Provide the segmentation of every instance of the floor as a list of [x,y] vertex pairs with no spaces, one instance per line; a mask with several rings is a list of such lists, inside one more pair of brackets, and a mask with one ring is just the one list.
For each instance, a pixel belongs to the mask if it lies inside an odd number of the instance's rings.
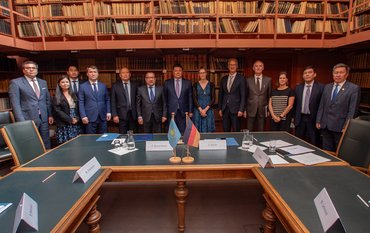
[[[265,207],[262,195],[262,189],[256,180],[250,180],[248,181],[219,181],[197,182],[188,182],[187,186],[189,190],[189,194],[186,205],[186,233],[260,233],[264,222],[261,215],[262,211]],[[98,208],[102,214],[102,218],[100,223],[102,232],[106,232],[113,233],[117,232],[132,233],[173,233],[177,232],[177,214],[176,201],[173,192],[176,183],[155,182],[157,183],[106,183],[102,189],[102,196],[98,204]],[[84,223],[79,229],[78,233],[86,232],[86,227]],[[281,233],[285,232],[279,224],[276,233]]]

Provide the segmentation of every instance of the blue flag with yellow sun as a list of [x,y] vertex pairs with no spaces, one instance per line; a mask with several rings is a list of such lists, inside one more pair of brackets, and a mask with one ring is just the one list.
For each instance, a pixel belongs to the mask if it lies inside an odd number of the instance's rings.
[[177,126],[174,120],[175,119],[171,119],[170,126],[169,124],[168,139],[170,144],[172,148],[175,148],[181,136],[181,135]]

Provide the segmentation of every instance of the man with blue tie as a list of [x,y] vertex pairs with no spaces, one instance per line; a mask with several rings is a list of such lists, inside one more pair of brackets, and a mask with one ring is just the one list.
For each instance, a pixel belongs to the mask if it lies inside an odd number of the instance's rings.
[[167,115],[166,102],[165,97],[163,93],[163,87],[156,84],[156,78],[154,72],[147,72],[145,78],[146,84],[138,88],[136,105],[137,103],[137,109],[138,121],[139,125],[143,125],[144,131],[146,133],[160,133],[162,128],[162,124],[167,120]]
[[72,91],[78,98],[78,94],[80,86],[84,81],[79,79],[79,72],[76,66],[72,65],[70,65],[67,70],[67,72],[66,72],[69,78]]
[[323,140],[323,149],[331,151],[336,151],[340,138],[345,127],[349,120],[357,116],[358,107],[360,98],[360,87],[348,81],[347,80],[350,68],[341,62],[333,67],[332,73],[334,82],[326,85],[324,89],[317,115],[316,124],[317,129],[321,129]]
[[316,127],[316,117],[324,87],[322,83],[315,81],[317,74],[314,67],[310,66],[304,67],[303,76],[304,83],[298,84],[295,91],[296,93],[295,104],[296,110],[294,118],[296,136],[305,139],[308,135],[309,142],[314,145],[318,146],[319,137],[319,133]]
[[133,130],[135,133],[137,130],[137,116],[136,105],[137,85],[130,81],[131,75],[129,68],[125,67],[121,68],[119,74],[120,80],[113,84],[111,91],[111,104],[113,121],[118,124],[119,128],[119,133],[126,134],[128,130]]
[[110,99],[106,85],[98,81],[98,77],[99,75],[97,66],[87,66],[87,73],[88,81],[80,85],[79,96],[78,94],[80,116],[84,125],[87,134],[101,134],[107,132],[107,121],[111,120],[110,105]]
[[[192,117],[193,106],[192,91],[192,85],[191,81],[182,78],[183,67],[179,64],[175,64],[173,67],[173,78],[166,80],[164,84],[164,92],[167,105],[167,119],[171,119],[171,114],[175,112],[175,121],[181,134],[183,134],[185,130],[186,124],[186,113],[188,111],[189,117]],[[168,120],[168,125],[170,122]]]
[[22,69],[24,76],[11,80],[9,88],[9,96],[11,105],[16,121],[33,120],[38,130],[46,148],[50,150],[51,146],[49,131],[49,124],[53,124],[54,119],[52,118],[51,101],[50,96],[46,81],[41,79],[37,78],[38,70],[38,65],[32,61],[27,61],[22,64]]

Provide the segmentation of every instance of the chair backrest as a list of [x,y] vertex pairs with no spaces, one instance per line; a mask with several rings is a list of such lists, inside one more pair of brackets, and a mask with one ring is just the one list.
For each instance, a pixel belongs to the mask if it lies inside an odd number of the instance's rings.
[[360,167],[365,169],[369,169],[370,159],[370,145],[369,141],[370,135],[370,122],[362,120],[356,119],[351,119],[348,124],[339,144],[337,152],[338,157],[346,161],[352,166]]
[[[14,117],[11,111],[0,111],[0,128],[7,124],[13,123],[14,121]],[[6,145],[4,140],[2,136],[0,136],[0,147],[2,147]]]
[[15,166],[19,166],[46,152],[45,147],[37,129],[33,121],[28,120],[28,121],[17,122],[12,124],[4,125],[1,131],[5,140],[6,144],[8,145],[9,149],[12,154],[14,160]]

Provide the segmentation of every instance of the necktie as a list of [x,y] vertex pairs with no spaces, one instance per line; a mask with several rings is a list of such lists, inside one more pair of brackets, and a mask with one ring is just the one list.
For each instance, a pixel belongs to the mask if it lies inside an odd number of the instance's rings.
[[72,88],[73,86],[73,91],[76,95],[78,92],[77,86],[76,82],[78,81],[72,81],[73,83]]
[[38,99],[39,97],[40,99],[40,91],[36,83],[36,79],[32,79],[33,86],[35,93]]
[[96,85],[96,83],[93,83],[93,88],[94,94],[97,94],[98,93]]
[[128,87],[128,83],[124,83],[124,87],[125,93],[127,100],[129,108],[130,109],[131,109],[130,96],[129,97]]
[[227,88],[230,93],[231,89],[233,82],[234,76],[230,75],[228,79]]
[[307,85],[306,88],[307,86],[306,92],[304,104],[303,111],[304,114],[308,114],[310,113],[309,108],[309,103],[311,91],[310,90],[311,85]]
[[150,101],[153,102],[154,101],[154,97],[153,88],[152,86],[149,87],[150,93]]
[[176,83],[175,88],[177,97],[179,98],[180,96],[180,80],[178,79],[176,79]]
[[334,91],[332,95],[332,102],[334,102],[338,94],[339,90],[339,84],[336,84],[335,87]]
[[257,79],[256,84],[256,88],[259,92],[261,90],[260,87],[260,77],[255,78]]

